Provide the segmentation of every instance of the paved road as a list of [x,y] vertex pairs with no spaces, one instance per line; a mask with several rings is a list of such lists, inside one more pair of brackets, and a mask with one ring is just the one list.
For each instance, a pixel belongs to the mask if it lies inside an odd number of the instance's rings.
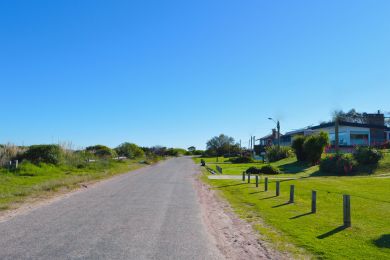
[[200,209],[192,182],[192,176],[196,171],[196,167],[189,158],[178,158],[162,162],[157,165],[142,169],[119,176],[64,199],[32,211],[26,215],[21,215],[0,224],[0,259],[215,259],[220,257],[217,250],[209,241],[206,229],[201,220]]

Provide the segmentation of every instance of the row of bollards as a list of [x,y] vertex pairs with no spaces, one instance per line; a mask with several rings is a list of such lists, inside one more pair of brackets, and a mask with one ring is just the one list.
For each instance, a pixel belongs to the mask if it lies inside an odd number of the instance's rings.
[[[343,195],[343,218],[344,226],[347,227],[351,227],[351,212],[350,199],[350,195]],[[317,192],[318,191],[312,190],[311,197],[311,213],[313,214],[317,212]],[[290,185],[289,203],[294,203],[295,201],[295,185]],[[275,181],[276,185],[275,194],[276,196],[280,196],[280,181]],[[268,177],[264,177],[264,191],[268,191]],[[256,183],[256,187],[258,188],[259,187],[260,179],[258,175],[256,175],[255,177]],[[247,174],[247,177],[248,183],[251,183],[251,178],[250,174]],[[243,172],[242,179],[245,183],[246,175],[245,177],[245,172]]]

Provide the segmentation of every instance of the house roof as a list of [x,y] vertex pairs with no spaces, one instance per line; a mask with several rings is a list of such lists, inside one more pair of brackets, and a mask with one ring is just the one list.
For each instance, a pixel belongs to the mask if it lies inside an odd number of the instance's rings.
[[[272,132],[271,134],[265,136],[258,139],[256,140],[261,140],[268,139],[273,137],[273,136]],[[280,137],[284,136],[284,135],[280,133]]]
[[[360,127],[368,128],[372,128],[381,129],[390,130],[390,128],[384,125],[365,124],[359,123],[355,123],[342,121],[338,124],[341,126]],[[335,126],[335,122],[328,122],[330,123],[326,123],[311,127],[309,128],[312,130],[314,130],[324,128],[331,127]]]
[[288,136],[288,135],[292,135],[300,133],[304,133],[306,131],[311,131],[312,129],[308,127],[304,127],[306,128],[303,128],[287,132],[284,134]]

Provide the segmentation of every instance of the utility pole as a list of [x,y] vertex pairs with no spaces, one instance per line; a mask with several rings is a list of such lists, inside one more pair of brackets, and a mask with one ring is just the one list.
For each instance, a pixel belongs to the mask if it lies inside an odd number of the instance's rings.
[[276,121],[272,118],[267,118],[270,120],[275,122],[277,126],[277,146],[279,150],[280,147],[280,124],[279,120]]
[[340,124],[339,120],[339,116],[336,116],[335,121],[335,151],[337,155],[339,152],[339,122]]
[[280,123],[278,119],[277,124],[278,138],[278,149],[280,149]]
[[256,139],[254,135],[253,137],[253,156],[254,158],[256,154],[255,151],[255,147]]

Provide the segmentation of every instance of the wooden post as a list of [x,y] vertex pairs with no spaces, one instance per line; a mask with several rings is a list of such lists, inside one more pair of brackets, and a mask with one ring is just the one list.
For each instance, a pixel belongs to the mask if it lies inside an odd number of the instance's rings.
[[290,198],[289,203],[294,203],[294,198],[295,186],[294,185],[290,185]]
[[248,174],[248,183],[250,183],[250,174]]
[[258,187],[259,183],[259,177],[260,176],[256,175],[256,187]]
[[268,177],[265,177],[265,184],[264,182],[265,187],[265,191],[268,191]]
[[16,160],[15,163],[15,169],[19,168],[18,167],[18,160]]
[[316,191],[313,190],[312,192],[312,196],[311,211],[312,213],[316,213],[316,200],[317,196],[315,195],[317,194]]
[[280,181],[276,181],[276,196],[279,196],[280,194]]
[[242,174],[242,181],[245,181],[245,170]]
[[350,195],[343,195],[343,208],[344,226],[347,227],[351,227],[351,214],[350,199]]

